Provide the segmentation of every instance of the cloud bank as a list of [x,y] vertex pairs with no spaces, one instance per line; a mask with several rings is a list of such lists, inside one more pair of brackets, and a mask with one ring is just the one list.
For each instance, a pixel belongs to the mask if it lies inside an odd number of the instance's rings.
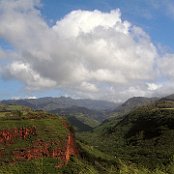
[[130,21],[122,20],[120,10],[116,9],[109,12],[102,12],[97,10],[91,11],[79,10],[73,11],[57,21],[51,28],[44,19],[39,10],[40,3],[39,0],[2,0],[0,3],[0,37],[7,41],[13,48],[9,54],[9,50],[0,49],[0,61],[2,56],[8,60],[5,66],[0,62],[1,76],[5,79],[16,79],[23,82],[27,90],[39,90],[53,88],[63,91],[67,94],[78,97],[83,97],[105,99],[117,101],[121,101],[129,97],[136,96],[150,96],[156,93],[157,95],[159,89],[163,88],[163,84],[157,81],[162,77],[165,79],[170,79],[170,82],[174,80],[174,72],[173,68],[174,60],[174,55],[170,55],[162,57],[159,54],[149,35],[143,31],[143,29],[128,22]]

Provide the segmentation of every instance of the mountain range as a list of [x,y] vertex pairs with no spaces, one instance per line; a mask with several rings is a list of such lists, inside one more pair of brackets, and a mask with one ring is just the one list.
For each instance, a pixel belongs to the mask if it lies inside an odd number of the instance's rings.
[[43,97],[45,98],[31,99],[27,99],[9,100],[5,100],[1,101],[1,103],[8,104],[17,104],[30,107],[34,109],[39,109],[49,111],[62,108],[69,108],[74,106],[79,107],[84,107],[88,109],[95,110],[109,110],[113,109],[118,106],[118,103],[111,102],[107,101],[100,100],[82,99],[73,99],[69,97],[57,97],[59,98],[53,97]]

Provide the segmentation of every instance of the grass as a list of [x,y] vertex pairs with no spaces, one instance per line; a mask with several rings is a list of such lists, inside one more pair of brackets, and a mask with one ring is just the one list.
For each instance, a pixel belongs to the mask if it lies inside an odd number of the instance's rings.
[[0,173],[3,174],[55,174],[59,172],[59,169],[56,169],[55,166],[57,163],[57,159],[47,158],[39,158],[41,159],[27,161],[23,162],[20,162],[12,164],[5,165],[5,164],[0,167]]
[[[7,171],[7,173],[27,173],[27,171],[31,171],[33,170],[27,168],[36,168],[36,173],[40,173],[37,170],[37,165],[41,165],[41,164],[40,160],[26,161],[22,163],[21,162],[13,164],[8,163],[13,161],[15,160],[12,154],[16,150],[29,148],[33,146],[33,142],[42,140],[44,142],[53,143],[51,142],[56,142],[60,148],[64,149],[66,143],[69,130],[65,127],[64,122],[66,122],[64,119],[45,112],[39,111],[33,111],[30,109],[15,105],[16,106],[10,105],[11,106],[0,105],[1,110],[0,115],[0,131],[2,130],[6,130],[11,131],[15,128],[19,129],[22,128],[30,128],[35,127],[36,129],[36,135],[32,135],[28,137],[24,140],[22,138],[18,137],[15,139],[10,143],[1,143],[0,145],[0,149],[5,149],[3,150],[4,154],[4,158],[0,157],[0,164],[1,164],[0,168],[4,168],[3,172],[1,171],[0,173]],[[50,165],[56,161],[57,161],[57,159],[52,160],[48,158],[44,158],[44,167],[47,163]],[[53,147],[54,143],[50,145]],[[24,168],[26,167],[27,169]],[[40,171],[40,166],[39,169]]]
[[6,158],[5,159],[1,159],[1,161],[6,161],[11,160],[12,157],[11,156],[12,152],[16,149],[31,147],[34,141],[38,140],[42,140],[45,142],[55,142],[59,143],[59,146],[63,148],[64,144],[66,143],[66,139],[68,132],[68,130],[63,127],[62,122],[59,118],[55,118],[57,119],[49,119],[31,120],[27,120],[13,121],[15,120],[1,121],[0,124],[0,128],[1,130],[4,129],[19,128],[24,127],[24,128],[31,127],[36,127],[36,132],[37,136],[32,136],[28,138],[25,140],[18,138],[11,144],[7,146],[6,144],[1,144],[0,147],[1,148],[5,149],[5,154]]

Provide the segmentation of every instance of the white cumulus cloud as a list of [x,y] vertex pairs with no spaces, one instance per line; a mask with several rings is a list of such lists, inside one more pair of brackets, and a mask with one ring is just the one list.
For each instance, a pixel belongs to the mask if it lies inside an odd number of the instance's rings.
[[[92,11],[82,10],[76,10],[69,13],[59,20],[51,28],[45,21],[37,7],[40,5],[39,0],[15,0],[2,0],[0,3],[0,36],[12,45],[14,49],[14,51],[5,67],[0,64],[3,77],[9,79],[13,78],[21,81],[25,84],[27,89],[34,90],[39,90],[45,88],[56,88],[59,90],[64,89],[65,93],[73,93],[73,95],[108,99],[115,94],[114,100],[125,99],[127,91],[127,95],[142,94],[149,90],[155,90],[158,88],[151,82],[157,77],[157,70],[153,67],[157,67],[156,62],[159,55],[148,34],[143,31],[143,29],[130,23],[130,22],[122,19],[120,10],[116,9],[109,12],[104,12],[97,10]],[[0,52],[1,58],[5,53],[1,48]],[[165,69],[169,66],[164,64],[161,68]],[[172,75],[172,70],[167,72]]]

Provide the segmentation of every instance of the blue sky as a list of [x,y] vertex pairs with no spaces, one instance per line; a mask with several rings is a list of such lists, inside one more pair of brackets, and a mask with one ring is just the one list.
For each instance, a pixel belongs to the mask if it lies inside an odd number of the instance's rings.
[[132,23],[141,27],[150,35],[154,43],[161,45],[168,48],[169,50],[174,51],[174,44],[173,46],[174,35],[172,34],[174,30],[174,2],[166,0],[164,3],[160,0],[141,0],[143,1],[137,0],[119,0],[121,1],[113,0],[91,0],[93,1],[85,0],[58,0],[60,1],[55,0],[49,1],[51,0],[42,0],[43,7],[42,5],[41,12],[50,24],[50,20],[55,23],[59,19],[60,19],[68,13],[74,10],[82,9],[83,10],[93,10],[97,9],[105,12],[109,12],[111,10],[118,8],[122,11],[122,18],[131,22]]
[[29,2],[26,0],[0,0],[0,21],[1,25],[0,36],[0,99],[53,96],[59,96],[63,95],[78,98],[87,98],[104,99],[116,101],[122,101],[133,96],[145,96],[149,97],[154,96],[166,95],[173,92],[174,76],[173,66],[174,62],[174,47],[173,43],[174,37],[174,2],[171,0],[136,0],[90,0],[32,0]]

